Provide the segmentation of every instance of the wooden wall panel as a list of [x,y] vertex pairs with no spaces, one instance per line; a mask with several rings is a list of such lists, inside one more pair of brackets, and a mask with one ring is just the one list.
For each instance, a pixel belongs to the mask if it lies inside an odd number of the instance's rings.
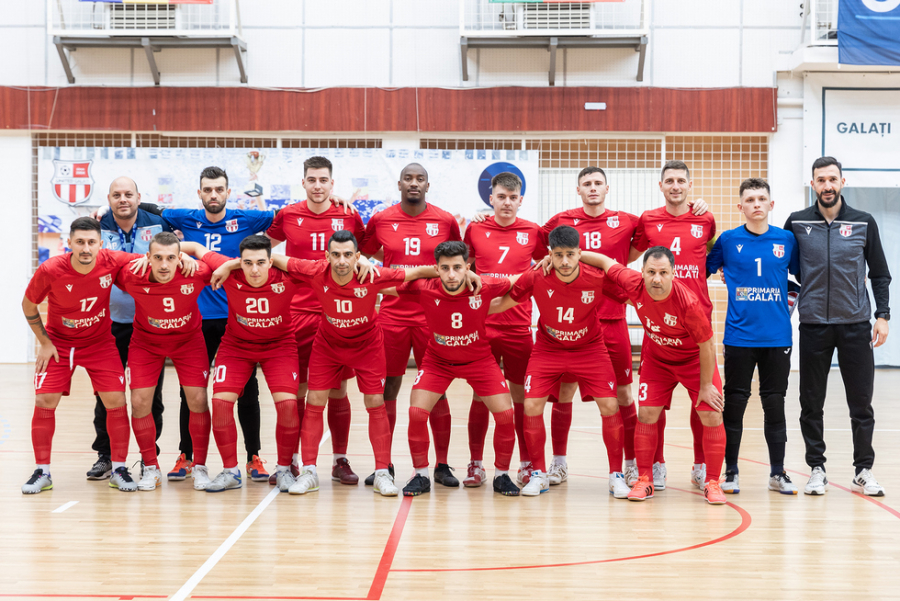
[[[769,133],[775,131],[775,90],[770,88],[735,88],[712,90],[685,90],[654,88],[519,88],[511,87],[450,90],[435,88],[404,88],[391,91],[372,88],[335,88],[316,91],[197,87],[126,88],[76,87],[53,89],[29,89],[2,87],[0,91],[0,128],[17,129],[144,131],[351,132],[414,131],[427,132],[554,132],[578,131],[651,132],[718,132]],[[584,111],[584,102],[607,102],[606,111]]]

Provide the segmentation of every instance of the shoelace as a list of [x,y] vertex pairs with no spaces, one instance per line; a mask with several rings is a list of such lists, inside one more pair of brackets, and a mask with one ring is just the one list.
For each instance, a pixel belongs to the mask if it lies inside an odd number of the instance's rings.
[[28,486],[34,484],[44,475],[42,470],[39,469],[34,472],[27,482]]
[[175,466],[172,471],[178,471],[186,468],[190,466],[192,462],[185,458],[184,454],[181,454],[176,462]]
[[120,467],[115,470],[115,474],[119,476],[124,482],[128,483],[132,483],[133,479],[128,471],[127,467]]

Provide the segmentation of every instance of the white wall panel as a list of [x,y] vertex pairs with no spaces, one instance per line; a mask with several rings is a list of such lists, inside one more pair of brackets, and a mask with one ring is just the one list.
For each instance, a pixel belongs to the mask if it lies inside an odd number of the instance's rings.
[[[81,48],[74,52],[69,54],[69,60],[77,85],[112,85],[116,86],[131,85],[132,79],[132,53],[130,49]],[[54,54],[51,58],[62,68],[61,63],[55,52],[55,47],[51,44],[50,49]],[[146,63],[146,59],[142,53],[138,58]],[[137,81],[135,85],[143,85]]]
[[[631,48],[623,49],[568,49],[559,54],[557,69],[561,72],[565,64],[564,78],[556,85],[579,86],[637,86],[644,85],[636,81],[638,66],[639,54]],[[645,82],[648,74],[645,66]]]
[[[802,23],[800,0],[793,1],[789,0],[743,0],[743,26],[760,26],[765,27],[778,26],[782,27],[791,26],[801,27]],[[798,33],[798,44],[799,42],[799,31]]]
[[[392,86],[461,86],[459,38],[458,30],[432,29],[394,29],[393,34]],[[469,52],[474,56],[474,50]]]
[[[302,87],[304,33],[303,29],[281,29],[249,30],[245,29],[245,38],[250,50],[245,57],[248,62],[249,84],[253,86],[266,87]],[[223,49],[220,54],[220,85],[236,85],[239,81],[239,72],[233,51]],[[322,54],[328,53],[320,49],[315,49],[314,60],[323,59]]]
[[[43,29],[27,28],[16,28],[0,29],[0,33],[4,36],[3,44],[6,49],[4,58],[0,63],[0,82],[4,85],[44,85],[45,81],[45,53]],[[42,35],[35,35],[37,31]]]
[[4,10],[0,16],[0,26],[5,27],[12,25],[27,25],[44,27],[45,23],[45,16],[46,4],[45,0],[32,0],[27,2],[19,2],[15,4],[14,10]]
[[743,33],[742,74],[742,85],[750,87],[768,87],[773,86],[776,61],[780,51],[792,51],[798,46],[800,31],[799,29],[745,29]]
[[[709,26],[715,27],[736,26],[740,25],[740,14],[741,0],[653,0],[652,8],[653,14],[653,26],[660,27],[682,26],[686,27]],[[785,3],[793,3],[793,0],[780,0]],[[743,0],[751,3],[757,0]]]
[[304,39],[305,56],[305,87],[338,86],[388,86],[389,74],[389,29],[360,30],[354,29],[308,29]]
[[[470,68],[469,79],[481,86],[500,85],[544,86],[548,85],[549,60],[549,51],[540,49],[482,49],[468,51],[473,55],[478,54],[477,68],[474,73]],[[559,61],[557,77],[561,79],[561,70]]]
[[360,27],[383,27],[390,24],[390,11],[389,2],[382,0],[375,1],[369,0],[329,0],[325,1],[307,0],[305,4],[305,25],[310,26],[345,27],[349,26]]
[[653,52],[653,85],[657,87],[730,87],[739,85],[739,38],[737,30],[685,29],[665,29],[655,31],[652,43],[656,45]]
[[253,0],[249,3],[245,0],[240,5],[243,28],[252,27],[271,27],[278,26],[282,27],[301,26],[303,22],[303,8],[304,2],[300,0]]
[[459,29],[459,0],[390,0],[393,7],[393,24],[403,26],[447,26]]
[[[215,85],[217,81],[216,49],[197,49],[183,50],[167,49],[155,54],[156,62],[161,74],[161,79],[166,85],[189,86],[206,86]],[[145,77],[149,77],[152,85],[152,77],[149,70],[149,65],[143,52],[135,50],[135,76],[136,86],[139,79],[143,81]],[[240,80],[236,78],[226,83],[226,85],[238,85]]]

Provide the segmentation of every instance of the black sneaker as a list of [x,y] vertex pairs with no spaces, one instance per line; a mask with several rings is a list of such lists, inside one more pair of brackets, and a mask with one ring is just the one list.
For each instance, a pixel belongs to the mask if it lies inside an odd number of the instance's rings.
[[521,490],[512,482],[507,473],[493,479],[493,488],[494,492],[506,496],[519,496]]
[[435,466],[434,477],[435,482],[447,487],[459,487],[459,480],[450,472],[454,469],[447,464],[439,463]]
[[109,457],[102,455],[100,455],[92,467],[86,474],[87,480],[101,480],[109,478],[112,473],[112,464]]
[[[364,480],[364,484],[368,486],[374,486],[375,473],[374,472]],[[390,474],[393,479],[395,476],[394,467],[392,463],[390,463],[388,469]]]
[[428,478],[417,473],[407,484],[403,489],[403,496],[418,496],[422,494],[429,493],[431,490],[431,482]]

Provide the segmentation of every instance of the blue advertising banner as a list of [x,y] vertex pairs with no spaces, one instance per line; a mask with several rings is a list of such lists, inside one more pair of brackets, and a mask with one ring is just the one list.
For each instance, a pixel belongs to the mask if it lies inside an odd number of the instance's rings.
[[900,0],[839,0],[838,31],[839,63],[859,65],[900,65]]

